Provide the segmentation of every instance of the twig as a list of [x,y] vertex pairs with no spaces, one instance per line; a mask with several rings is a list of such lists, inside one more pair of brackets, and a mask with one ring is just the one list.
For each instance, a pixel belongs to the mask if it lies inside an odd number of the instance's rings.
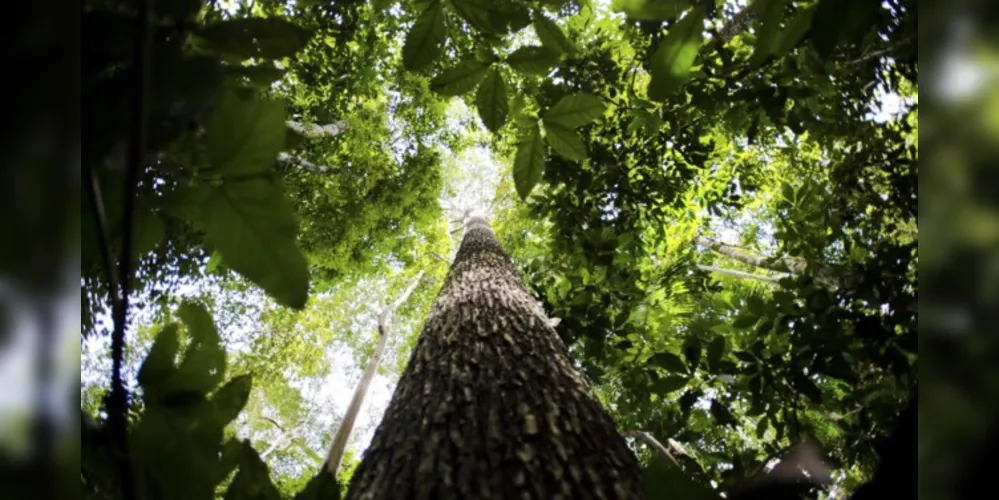
[[680,465],[667,448],[652,436],[645,431],[632,430],[623,433],[623,436],[636,438],[646,443],[666,458],[670,460],[673,464],[682,469]]
[[129,162],[125,173],[124,208],[122,223],[123,240],[119,262],[118,306],[114,312],[114,330],[112,336],[112,386],[109,402],[109,423],[113,440],[118,451],[117,464],[121,480],[122,496],[126,499],[136,499],[135,481],[127,445],[127,412],[129,395],[122,381],[121,374],[130,287],[132,239],[137,181],[143,163],[147,136],[146,123],[146,108],[151,65],[151,40],[149,26],[153,0],[140,0],[135,21],[136,37],[134,41],[133,70],[135,75],[131,129],[132,135],[129,146]]
[[90,168],[88,164],[84,164],[85,173],[87,178],[85,181],[90,199],[90,209],[94,214],[98,227],[98,244],[106,274],[108,285],[108,292],[112,305],[113,314],[121,307],[118,301],[118,282],[116,270],[113,260],[109,243],[111,239],[102,199],[102,194],[96,173]]

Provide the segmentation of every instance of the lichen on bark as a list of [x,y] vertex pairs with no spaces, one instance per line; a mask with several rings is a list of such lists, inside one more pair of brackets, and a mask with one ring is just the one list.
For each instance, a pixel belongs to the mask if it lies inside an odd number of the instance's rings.
[[469,220],[466,232],[444,285],[429,314],[415,348],[385,414],[351,481],[348,499],[399,498],[608,498],[642,498],[637,461],[579,372],[572,365],[569,353],[516,271],[483,218]]

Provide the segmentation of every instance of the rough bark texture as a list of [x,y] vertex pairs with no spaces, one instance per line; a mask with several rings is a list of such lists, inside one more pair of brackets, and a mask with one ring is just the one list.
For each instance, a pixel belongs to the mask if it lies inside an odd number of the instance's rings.
[[431,310],[411,358],[368,450],[354,474],[347,498],[525,498],[642,498],[637,460],[589,388],[584,378],[574,369],[567,350],[528,291],[483,219],[472,219],[446,281]]

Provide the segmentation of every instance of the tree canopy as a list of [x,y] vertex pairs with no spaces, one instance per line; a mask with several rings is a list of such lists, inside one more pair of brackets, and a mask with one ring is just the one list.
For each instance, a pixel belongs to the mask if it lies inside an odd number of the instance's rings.
[[[327,498],[339,482],[321,473],[324,454],[339,424],[333,383],[352,385],[375,349],[379,313],[416,279],[414,293],[398,307],[379,381],[388,392],[398,379],[472,211],[486,212],[501,243],[623,435],[654,437],[673,460],[637,437],[632,444],[647,471],[647,497],[732,498],[804,447],[820,456],[795,494],[847,495],[875,474],[886,437],[917,390],[917,247],[918,81],[915,1],[757,0],[749,2],[685,0],[344,0],[156,0],[135,4],[117,0],[86,0],[83,15],[83,193],[81,299],[83,356],[84,491],[96,499],[122,496],[122,487],[170,498]],[[337,479],[347,482],[367,441],[359,436],[345,457]],[[127,441],[131,460],[114,451]]]

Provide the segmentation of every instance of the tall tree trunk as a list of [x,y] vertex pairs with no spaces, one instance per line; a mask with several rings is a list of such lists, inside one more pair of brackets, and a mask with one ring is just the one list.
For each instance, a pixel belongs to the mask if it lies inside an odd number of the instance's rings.
[[502,250],[485,220],[475,217],[468,222],[468,228],[445,283],[430,312],[413,353],[370,446],[354,474],[347,497],[355,499],[392,498],[642,498],[637,461],[582,377],[574,368],[568,352]]
[[376,370],[379,365],[387,344],[389,332],[388,327],[395,310],[405,302],[418,285],[424,273],[420,271],[407,288],[394,303],[389,305],[379,314],[378,323],[378,343],[374,352],[367,365],[357,386],[329,450],[326,462],[327,471],[334,476],[336,476],[349,437],[360,409]]

